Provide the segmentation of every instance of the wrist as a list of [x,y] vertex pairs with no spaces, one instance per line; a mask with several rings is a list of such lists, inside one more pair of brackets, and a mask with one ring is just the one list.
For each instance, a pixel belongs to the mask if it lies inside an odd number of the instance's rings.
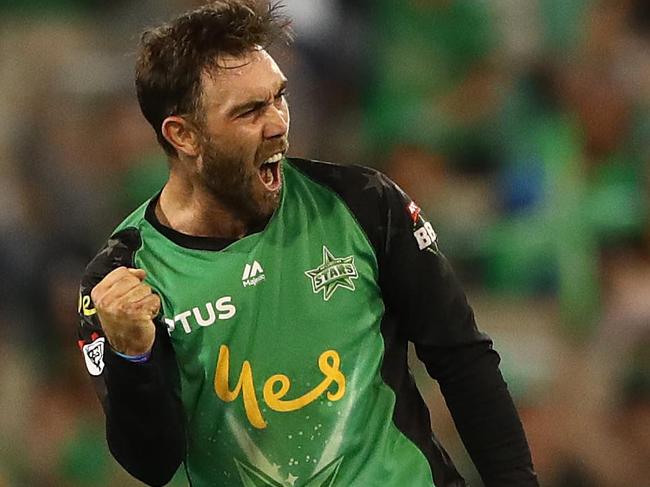
[[110,333],[105,331],[108,343],[112,351],[123,358],[132,357],[140,357],[147,354],[151,354],[155,339],[155,334],[150,334],[135,336],[131,335]]
[[151,355],[151,349],[143,353],[134,355],[130,354],[126,354],[118,351],[112,348],[113,353],[118,356],[130,362],[135,363],[143,363],[148,361]]

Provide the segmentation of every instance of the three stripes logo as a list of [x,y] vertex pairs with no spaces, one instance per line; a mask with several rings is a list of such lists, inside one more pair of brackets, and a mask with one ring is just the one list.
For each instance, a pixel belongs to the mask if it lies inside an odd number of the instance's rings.
[[265,276],[264,271],[262,267],[257,260],[252,263],[254,264],[246,264],[242,277],[242,281],[243,287],[255,286],[261,281],[265,280]]

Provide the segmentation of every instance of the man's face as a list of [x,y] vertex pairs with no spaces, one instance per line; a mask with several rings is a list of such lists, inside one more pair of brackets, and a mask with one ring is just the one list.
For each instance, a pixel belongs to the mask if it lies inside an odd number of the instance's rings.
[[202,76],[202,95],[203,122],[200,127],[201,145],[198,172],[204,184],[220,202],[255,229],[264,225],[279,203],[281,184],[281,160],[288,148],[289,111],[285,97],[286,79],[272,57],[265,50],[256,50],[239,57],[221,57],[218,68]]

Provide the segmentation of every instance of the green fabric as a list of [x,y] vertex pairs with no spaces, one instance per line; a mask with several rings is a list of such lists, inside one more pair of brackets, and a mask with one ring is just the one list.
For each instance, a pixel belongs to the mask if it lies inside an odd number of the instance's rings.
[[219,251],[190,250],[170,242],[143,219],[144,206],[119,227],[139,227],[144,244],[136,255],[136,265],[148,271],[147,282],[161,295],[165,319],[178,360],[188,434],[187,466],[193,487],[221,485],[270,486],[328,486],[332,485],[433,486],[430,468],[425,456],[391,423],[396,395],[383,381],[380,372],[384,348],[380,325],[384,309],[378,286],[378,270],[375,252],[357,222],[337,195],[311,180],[287,163],[283,172],[285,182],[281,205],[263,233],[250,235]]

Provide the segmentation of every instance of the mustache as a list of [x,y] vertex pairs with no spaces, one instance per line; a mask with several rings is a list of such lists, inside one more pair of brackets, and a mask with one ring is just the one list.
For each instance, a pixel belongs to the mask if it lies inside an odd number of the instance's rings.
[[271,145],[261,147],[258,153],[261,157],[258,158],[263,161],[276,154],[280,152],[284,153],[288,151],[289,147],[288,139],[284,139],[282,142]]

